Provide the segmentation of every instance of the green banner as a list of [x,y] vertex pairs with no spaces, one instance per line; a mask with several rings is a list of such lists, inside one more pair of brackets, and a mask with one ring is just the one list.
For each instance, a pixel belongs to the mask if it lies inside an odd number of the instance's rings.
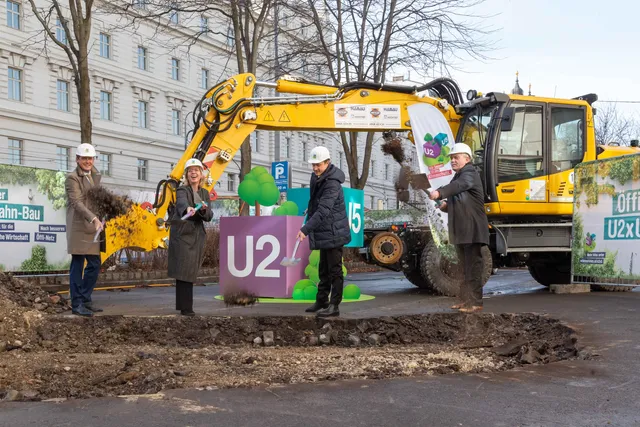
[[0,188],[0,201],[7,201],[8,199],[8,189],[4,189]]
[[[344,246],[348,247],[362,247],[364,244],[364,191],[361,190],[343,187],[343,191],[345,200],[345,204],[350,225],[351,237],[351,242]],[[287,200],[295,202],[298,206],[299,211],[298,214],[302,215],[307,208],[310,196],[310,188],[296,188],[287,190]]]
[[4,203],[0,203],[0,220],[30,221],[44,221],[44,207],[36,205],[10,204]]

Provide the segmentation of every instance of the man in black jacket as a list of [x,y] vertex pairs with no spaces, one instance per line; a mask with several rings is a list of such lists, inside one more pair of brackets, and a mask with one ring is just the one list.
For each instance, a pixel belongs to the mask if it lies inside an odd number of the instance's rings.
[[[297,238],[303,240],[308,236],[311,250],[319,249],[320,253],[318,290],[315,303],[304,311],[308,312],[316,312],[318,317],[339,316],[339,305],[342,300],[344,279],[342,269],[343,246],[349,243],[351,239],[349,223],[347,216],[342,185],[346,178],[342,171],[330,162],[330,151],[325,147],[319,146],[311,150],[309,162],[314,169],[310,181],[310,198],[308,206],[308,220],[298,233]],[[329,292],[332,296],[329,302]]]
[[489,245],[489,236],[488,221],[485,213],[483,188],[479,174],[471,163],[472,151],[468,145],[461,143],[456,143],[450,153],[452,169],[456,172],[450,183],[430,193],[430,199],[435,200],[448,199],[439,207],[448,214],[449,241],[455,245],[460,265],[464,266],[464,282],[461,286],[460,295],[461,303],[451,307],[464,312],[482,311],[483,265],[481,250],[483,245]]

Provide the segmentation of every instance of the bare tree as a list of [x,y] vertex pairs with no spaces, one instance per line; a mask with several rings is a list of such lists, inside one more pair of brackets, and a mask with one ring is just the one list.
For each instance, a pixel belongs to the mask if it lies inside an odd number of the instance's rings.
[[[266,34],[272,32],[272,20],[271,12],[276,0],[228,0],[224,1],[202,0],[146,0],[143,11],[130,3],[110,8],[112,12],[123,14],[127,22],[125,24],[129,30],[134,26],[143,22],[156,25],[157,30],[166,27],[166,19],[176,13],[192,17],[202,15],[213,16],[217,25],[205,28],[200,27],[175,38],[172,48],[182,46],[188,49],[204,35],[217,34],[232,38],[236,64],[239,73],[248,73],[257,74],[259,66],[263,68],[268,61],[262,53]],[[240,182],[250,172],[252,163],[252,152],[249,136],[241,146]],[[248,215],[249,209],[246,204],[240,214]]]
[[620,112],[616,103],[607,103],[601,108],[597,109],[595,117],[595,123],[596,143],[601,144],[617,143],[620,145],[628,145],[632,139],[638,139],[640,131],[640,123],[632,117]]
[[[43,29],[46,39],[50,40],[58,47],[64,51],[68,58],[76,88],[79,106],[79,113],[81,136],[81,143],[92,143],[91,99],[88,54],[88,47],[91,36],[92,18],[94,4],[93,0],[69,0],[69,18],[65,12],[65,8],[59,0],[47,0],[47,7],[38,7],[35,0],[28,0],[33,12]],[[59,39],[56,35],[55,28],[57,23],[65,35]]]
[[[485,53],[492,47],[486,40],[492,29],[479,27],[487,22],[480,17],[470,17],[485,0],[309,0],[296,4],[289,4],[284,12],[299,23],[288,38],[289,45],[280,47],[283,53],[280,62],[290,71],[318,69],[330,84],[337,85],[358,81],[367,81],[386,84],[389,72],[415,70],[420,76],[449,74],[449,70],[457,68],[459,60],[472,59],[483,60],[488,58]],[[359,134],[355,132],[341,132],[341,141],[347,160],[351,186],[362,189],[366,185],[374,140],[374,132],[367,133],[364,143],[362,167],[360,172]],[[303,33],[308,25],[314,28],[314,34],[308,37],[295,37],[296,32]]]

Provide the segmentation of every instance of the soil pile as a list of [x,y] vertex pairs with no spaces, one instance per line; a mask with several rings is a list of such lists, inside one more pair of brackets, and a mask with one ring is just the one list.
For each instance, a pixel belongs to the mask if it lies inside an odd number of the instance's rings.
[[51,295],[39,287],[35,285],[17,278],[10,274],[0,272],[0,301],[6,302],[10,301],[17,306],[28,309],[33,309],[50,313],[61,313],[70,309],[68,301],[56,295]]
[[234,387],[334,380],[352,378],[371,379],[415,375],[429,375],[459,372],[492,372],[532,363],[546,363],[579,356],[573,331],[556,320],[534,315],[508,315],[443,313],[439,314],[361,319],[335,319],[328,321],[309,316],[293,317],[143,317],[98,316],[90,319],[65,316],[46,316],[31,330],[35,332],[28,348],[18,347],[9,349],[0,362],[0,395],[15,396],[28,400],[56,397],[81,397],[147,393],[155,393],[167,388],[190,387]]
[[62,313],[70,309],[68,302],[56,295],[50,295],[40,288],[6,273],[0,272],[0,353],[17,349],[23,349],[28,352],[33,348],[36,336],[35,330],[42,322],[45,314]]
[[232,306],[251,306],[258,302],[258,299],[256,295],[245,291],[228,291],[223,294],[224,302],[227,307]]
[[133,204],[133,202],[125,196],[119,196],[114,194],[102,186],[97,186],[91,188],[87,193],[87,199],[94,213],[100,218],[108,221],[113,218],[124,215],[129,212]]

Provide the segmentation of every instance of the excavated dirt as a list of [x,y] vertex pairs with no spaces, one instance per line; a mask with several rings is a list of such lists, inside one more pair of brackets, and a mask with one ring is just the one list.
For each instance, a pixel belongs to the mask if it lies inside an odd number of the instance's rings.
[[395,138],[390,141],[384,143],[380,146],[384,154],[391,155],[397,163],[402,164],[406,158],[402,144],[402,140],[399,138]]
[[14,278],[3,275],[0,280],[0,397],[10,400],[38,400],[48,398],[73,398],[156,393],[164,389],[192,387],[215,388],[261,386],[346,379],[379,379],[403,376],[490,372],[509,369],[524,364],[542,364],[580,356],[572,330],[556,320],[531,314],[471,315],[448,313],[364,319],[345,319],[321,320],[311,316],[285,317],[146,317],[100,316],[86,319],[54,312],[66,308],[64,301],[53,304],[53,312],[34,308],[47,294]]
[[87,193],[87,199],[95,214],[100,218],[107,220],[126,214],[131,209],[133,202],[126,197],[118,196],[110,192],[109,190],[102,186],[97,186],[91,188]]

